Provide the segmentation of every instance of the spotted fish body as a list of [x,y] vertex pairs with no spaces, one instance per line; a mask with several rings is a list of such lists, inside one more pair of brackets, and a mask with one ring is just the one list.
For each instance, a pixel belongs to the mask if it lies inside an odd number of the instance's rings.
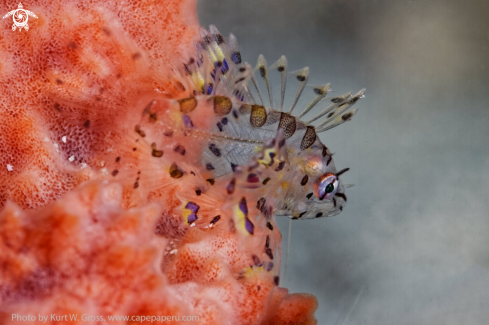
[[[246,172],[252,158],[256,157],[259,164],[266,166],[266,170],[261,175],[249,176],[256,173],[249,172],[243,186],[254,190],[252,197],[265,197],[274,210],[274,214],[287,216],[298,219],[313,218],[332,215],[340,212],[347,198],[342,195],[343,187],[341,183],[337,186],[337,195],[323,202],[314,193],[314,182],[322,175],[337,173],[329,150],[321,143],[314,130],[290,115],[257,105],[249,105],[231,97],[202,95],[191,97],[194,106],[192,111],[188,111],[188,99],[171,101],[168,109],[159,110],[155,99],[151,111],[144,114],[142,123],[138,124],[138,129],[144,131],[156,151],[160,150],[171,153],[177,164],[179,160],[194,165],[193,171],[199,173],[203,178],[213,180],[215,188],[226,186],[240,172]],[[279,142],[277,134],[280,129],[284,150],[280,158],[274,149],[267,149],[265,143],[269,140],[275,139]],[[226,115],[215,114],[216,106],[223,101],[228,101],[229,111]],[[295,132],[286,139],[285,127],[280,126],[285,119],[294,124]],[[207,188],[210,182],[206,182],[196,187]],[[160,130],[164,130],[163,136],[159,136]],[[154,116],[158,116],[157,121],[152,121]],[[191,139],[191,146],[185,144]]]
[[[284,100],[287,77],[287,60],[283,56],[269,69],[264,57],[260,56],[255,70],[248,63],[242,63],[237,41],[233,35],[225,38],[212,25],[208,31],[201,29],[201,37],[195,44],[196,52],[177,65],[169,79],[170,87],[158,90],[148,89],[136,90],[140,95],[134,106],[141,107],[141,114],[131,122],[125,141],[126,151],[107,154],[104,170],[114,179],[126,184],[133,195],[149,199],[156,190],[170,196],[175,192],[180,204],[170,213],[180,216],[184,226],[209,229],[220,227],[239,233],[244,246],[252,253],[253,267],[270,272],[277,284],[280,264],[280,235],[274,216],[287,216],[294,219],[307,219],[331,216],[340,213],[346,202],[343,185],[339,177],[346,170],[336,171],[330,150],[319,140],[318,134],[351,119],[357,110],[351,108],[363,95],[364,89],[354,95],[349,94],[324,100],[330,89],[330,84],[313,87],[317,97],[296,116],[292,114],[308,81],[309,69],[305,68],[291,73],[299,83],[295,99],[286,110]],[[275,69],[281,76],[281,91],[280,104],[275,108],[268,73]],[[329,103],[320,113],[308,120],[304,118],[317,103]],[[265,103],[255,75],[256,70],[266,86],[269,102]]]
[[[236,173],[244,171],[256,155],[265,155],[259,162],[270,170],[245,180],[243,187],[253,187],[252,198],[265,198],[274,215],[288,216],[294,219],[308,219],[335,215],[342,211],[346,201],[343,184],[339,178],[342,172],[336,171],[331,152],[321,142],[317,134],[351,119],[357,110],[351,108],[363,95],[364,89],[354,95],[347,94],[329,99],[329,105],[321,112],[307,122],[302,121],[305,115],[329,93],[330,84],[312,88],[318,96],[297,116],[291,115],[307,82],[309,69],[305,68],[292,73],[299,82],[297,95],[288,112],[283,111],[287,66],[287,59],[283,56],[271,67],[282,75],[280,108],[272,108],[273,103],[269,73],[264,57],[260,55],[256,69],[268,88],[270,105],[265,105],[253,71],[248,64],[242,63],[236,40],[233,34],[226,40],[213,25],[209,31],[201,30],[201,40],[196,43],[196,56],[188,59],[180,76],[175,78],[174,83],[182,88],[180,99],[171,101],[169,110],[154,115],[166,114],[167,118],[162,118],[158,129],[164,128],[169,133],[180,132],[192,138],[197,147],[185,159],[193,162],[201,174],[221,185],[231,181]],[[284,148],[281,160],[270,149],[264,149],[266,141],[279,138],[278,130],[284,139]],[[165,137],[155,140],[158,145],[164,146]],[[148,117],[151,124],[151,111],[147,111]],[[256,87],[253,95],[251,85]]]

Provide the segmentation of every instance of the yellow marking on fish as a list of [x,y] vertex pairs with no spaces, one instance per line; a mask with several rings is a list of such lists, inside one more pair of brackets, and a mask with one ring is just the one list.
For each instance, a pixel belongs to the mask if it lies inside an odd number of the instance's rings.
[[[271,149],[266,149],[264,152],[264,156],[263,158],[258,160],[259,163],[269,166],[272,162],[272,158],[270,157],[270,153],[276,153],[276,150],[273,148],[269,148]],[[276,154],[275,156],[277,156]]]
[[246,217],[247,217],[244,213],[240,208],[239,204],[237,204],[234,208],[234,214],[236,227],[242,234],[246,236],[250,235],[248,231],[246,229]]
[[251,278],[259,276],[263,273],[264,269],[264,268],[263,264],[262,266],[251,266],[247,268],[244,270],[242,275],[247,278]]
[[211,62],[215,64],[218,61],[213,51],[211,50],[213,49],[207,49],[206,51],[210,60],[211,60]]
[[289,186],[289,182],[282,182],[281,185],[281,186],[285,191]]
[[178,129],[182,127],[183,125],[182,117],[182,113],[178,110],[172,110],[170,111],[170,115],[169,117],[172,122],[172,126],[176,129]]
[[193,213],[192,212],[190,209],[185,208],[187,203],[189,202],[185,202],[182,207],[182,216],[186,222],[188,220],[188,216]]
[[217,44],[218,43],[213,42],[212,45],[213,52],[215,53],[219,60],[220,61],[222,62],[224,59],[225,58],[223,53],[221,49]]
[[204,78],[202,76],[199,71],[194,71],[191,76],[192,78],[192,80],[197,90],[202,90],[204,86],[205,82]]

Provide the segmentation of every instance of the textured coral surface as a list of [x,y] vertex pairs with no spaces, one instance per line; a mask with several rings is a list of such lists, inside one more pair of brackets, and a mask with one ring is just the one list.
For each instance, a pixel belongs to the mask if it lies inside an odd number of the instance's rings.
[[[24,211],[12,203],[8,203],[0,215],[0,300],[2,308],[0,323],[5,324],[19,323],[11,315],[49,315],[48,324],[61,324],[50,316],[77,315],[80,321],[84,314],[102,317],[108,323],[110,315],[149,316],[199,316],[198,324],[310,324],[315,322],[313,313],[316,307],[316,299],[310,295],[288,294],[286,289],[277,287],[258,271],[245,277],[236,277],[233,270],[245,265],[246,256],[236,248],[236,236],[225,232],[206,236],[197,228],[191,229],[178,244],[156,235],[154,230],[161,212],[159,205],[155,203],[128,210],[121,209],[122,188],[119,184],[102,181],[89,181],[48,207],[33,211]],[[162,258],[166,259],[164,271],[161,271]],[[130,322],[113,320],[114,324],[125,324]],[[65,324],[78,323],[67,319]]]
[[[197,26],[195,1],[185,1],[167,0],[159,2],[149,1],[48,1],[30,1],[26,9],[35,13],[39,19],[29,18],[30,31],[13,32],[10,28],[12,19],[2,20],[2,36],[0,40],[0,115],[2,122],[0,134],[0,204],[4,204],[8,198],[24,208],[33,208],[45,205],[90,177],[89,171],[80,171],[80,164],[93,161],[92,152],[105,141],[103,137],[63,123],[63,118],[48,96],[53,84],[68,83],[77,89],[86,89],[94,86],[87,83],[86,79],[100,81],[98,91],[113,81],[105,75],[103,63],[113,62],[122,78],[129,78],[130,72],[126,62],[115,53],[102,47],[115,41],[103,37],[110,33],[109,26],[120,26],[124,31],[144,53],[134,53],[134,55],[145,55],[155,76],[168,74],[168,65],[186,49],[195,35]],[[13,2],[0,2],[0,12],[12,11]],[[125,112],[120,109],[106,112],[112,122],[116,115],[123,116]],[[132,92],[119,93],[121,102],[132,96]],[[12,166],[12,171],[7,171],[7,164]],[[73,163],[68,160],[71,156],[75,157]],[[148,81],[157,83],[156,77]],[[90,44],[97,43],[98,48]]]
[[[129,121],[142,112],[139,98],[146,98],[140,89],[167,89],[171,65],[191,49],[198,26],[194,1],[166,1],[32,1],[24,6],[39,17],[29,19],[29,31],[11,31],[11,21],[3,20],[0,42],[0,116],[2,120],[0,136],[0,204],[3,208],[0,217],[0,324],[18,323],[11,315],[48,315],[47,324],[77,323],[64,318],[52,320],[50,315],[86,314],[104,317],[106,323],[109,315],[164,315],[173,316],[196,315],[200,317],[198,324],[313,324],[316,301],[313,296],[297,294],[289,295],[286,289],[277,286],[260,267],[250,268],[252,261],[234,232],[225,226],[208,229],[181,227],[181,221],[169,213],[180,204],[174,192],[164,196],[147,188],[148,198],[135,197],[119,183],[106,181],[103,171],[108,150],[112,154],[120,150]],[[110,100],[91,110],[83,103],[99,96]],[[4,13],[16,8],[2,1],[0,8]],[[100,324],[100,319],[91,319],[85,323]],[[132,322],[119,320],[113,323],[128,324]]]

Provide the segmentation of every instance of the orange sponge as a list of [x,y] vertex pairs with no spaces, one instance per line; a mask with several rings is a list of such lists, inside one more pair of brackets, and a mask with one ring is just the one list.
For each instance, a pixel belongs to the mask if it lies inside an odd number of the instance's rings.
[[[65,0],[29,1],[25,8],[38,16],[29,20],[30,30],[14,31],[10,29],[13,20],[7,19],[2,21],[3,32],[0,41],[0,116],[1,122],[0,138],[0,206],[10,199],[24,208],[33,208],[46,205],[85,180],[91,178],[90,172],[81,170],[84,164],[102,161],[92,154],[111,141],[117,140],[117,134],[108,135],[95,131],[85,132],[83,125],[75,126],[66,122],[66,116],[60,115],[60,103],[53,102],[48,95],[53,92],[53,84],[60,87],[69,84],[72,89],[78,90],[103,92],[104,88],[110,88],[113,94],[120,94],[120,102],[126,102],[135,94],[118,84],[104,84],[102,80],[108,81],[101,61],[113,63],[113,70],[117,70],[121,79],[127,78],[131,72],[124,57],[118,56],[116,49],[123,47],[129,48],[128,41],[116,37],[115,30],[121,30],[141,52],[127,54],[129,59],[144,55],[152,75],[145,82],[151,83],[154,88],[163,87],[156,76],[166,76],[170,68],[170,64],[190,47],[198,27],[195,1],[168,0],[156,2],[147,0],[119,1]],[[113,106],[107,109],[99,124],[112,122],[115,116],[125,115],[119,108]],[[1,2],[0,11],[6,13],[14,9],[11,2]],[[102,81],[96,87],[87,81]],[[97,48],[92,47],[93,43],[99,44]]]
[[[315,324],[313,313],[317,306],[315,298],[307,295],[287,295],[287,290],[276,286],[258,269],[239,275],[237,271],[246,265],[245,254],[234,248],[224,248],[236,242],[236,238],[222,232],[210,232],[196,240],[191,231],[202,231],[192,228],[178,244],[155,234],[154,229],[161,212],[159,205],[155,203],[126,211],[121,208],[122,188],[118,183],[91,181],[79,187],[48,207],[34,211],[23,211],[13,203],[8,203],[0,215],[0,300],[2,324],[18,323],[16,316],[35,315],[37,320],[26,323],[60,324],[58,319],[50,315],[67,316],[63,324],[76,324],[69,317],[80,320],[88,314],[118,324],[126,324],[132,322],[119,320],[114,316],[197,316],[195,324]],[[48,322],[39,322],[39,315],[48,316]],[[95,320],[86,324],[98,324]]]
[[[182,216],[174,214],[182,204],[178,197],[178,187],[153,189],[140,183],[109,182],[117,172],[118,154],[127,150],[126,134],[152,95],[149,90],[171,96],[174,86],[168,77],[173,71],[172,63],[194,50],[193,41],[198,33],[195,0],[172,0],[158,1],[34,0],[24,7],[38,16],[29,20],[30,31],[12,31],[8,20],[3,20],[5,30],[0,41],[0,129],[0,259],[0,324],[16,324],[26,315],[36,315],[25,322],[35,324],[98,324],[105,322],[120,324],[161,321],[166,316],[165,323],[177,323],[175,317],[194,316],[194,324],[315,324],[314,313],[317,307],[315,298],[307,295],[289,295],[261,265],[252,260],[251,245],[246,245],[233,228],[219,225],[209,228],[182,226]],[[129,172],[136,174],[138,165],[129,163]],[[2,2],[0,12],[15,10]],[[48,317],[45,323],[39,315]]]

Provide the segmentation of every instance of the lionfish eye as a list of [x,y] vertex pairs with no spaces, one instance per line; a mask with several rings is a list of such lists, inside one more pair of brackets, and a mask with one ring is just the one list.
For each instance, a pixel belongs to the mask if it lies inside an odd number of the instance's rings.
[[330,193],[333,192],[334,188],[334,187],[333,183],[329,183],[326,187],[325,191],[326,193]]
[[338,185],[338,180],[335,174],[331,173],[328,173],[321,176],[315,181],[314,186],[314,191],[317,197],[321,200],[330,198],[334,193],[337,189]]

